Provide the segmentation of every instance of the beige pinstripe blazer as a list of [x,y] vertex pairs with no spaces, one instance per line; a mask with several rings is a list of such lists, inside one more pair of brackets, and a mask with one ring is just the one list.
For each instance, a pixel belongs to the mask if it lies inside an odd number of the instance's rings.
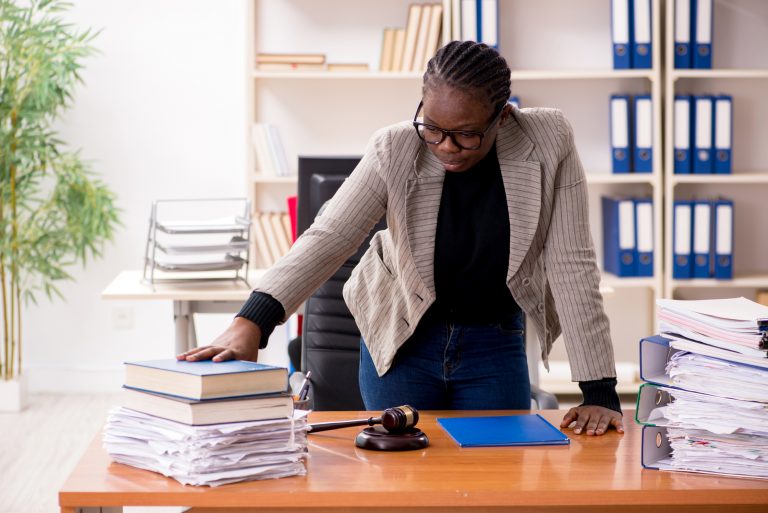
[[[379,130],[372,138],[362,160],[312,226],[296,242],[290,251],[267,272],[255,289],[273,295],[290,314],[356,250],[379,219],[386,214],[388,229],[375,234],[367,251],[344,288],[344,298],[354,316],[380,375],[388,370],[399,347],[410,336],[435,298],[433,264],[436,227],[445,170],[427,147],[420,141],[410,123],[402,123]],[[582,381],[616,376],[608,323],[598,288],[599,275],[588,223],[587,193],[584,172],[576,151],[571,127],[560,111],[553,109],[516,109],[498,130],[496,146],[508,204],[510,231],[510,249],[507,286],[537,331],[545,364],[555,338],[563,331],[574,381]]]

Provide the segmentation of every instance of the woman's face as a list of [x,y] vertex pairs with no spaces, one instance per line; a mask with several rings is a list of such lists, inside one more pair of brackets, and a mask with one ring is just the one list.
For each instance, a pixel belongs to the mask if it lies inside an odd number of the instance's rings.
[[476,95],[447,85],[440,85],[427,90],[423,100],[423,122],[447,130],[462,130],[476,132],[485,132],[480,148],[473,150],[464,149],[456,145],[451,137],[447,137],[439,144],[426,145],[441,162],[447,172],[460,172],[467,171],[484,158],[493,146],[500,120],[506,118],[507,112],[498,117],[488,102],[478,99]]

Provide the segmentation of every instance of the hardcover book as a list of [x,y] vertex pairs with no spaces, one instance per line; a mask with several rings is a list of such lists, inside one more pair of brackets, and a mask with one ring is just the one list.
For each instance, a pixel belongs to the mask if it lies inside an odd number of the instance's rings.
[[125,385],[131,388],[170,395],[195,400],[287,392],[288,384],[287,369],[253,362],[234,360],[222,362],[205,361],[191,362],[171,359],[125,362],[126,375]]

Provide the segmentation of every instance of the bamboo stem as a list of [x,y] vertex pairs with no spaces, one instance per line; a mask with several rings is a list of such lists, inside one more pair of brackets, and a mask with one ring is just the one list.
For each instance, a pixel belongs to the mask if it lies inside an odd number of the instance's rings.
[[20,377],[22,373],[22,317],[21,294],[21,287],[17,285],[16,290],[16,301],[18,305],[17,315],[18,343],[18,363],[17,372]]
[[[11,335],[10,346],[10,354],[6,362],[7,373],[10,379],[15,376],[14,362],[17,343],[16,332],[16,319],[15,310],[21,306],[17,304],[16,298],[18,297],[14,293],[19,286],[18,267],[18,227],[17,210],[16,177],[17,170],[12,160],[9,167],[10,189],[11,253],[10,258],[10,331]],[[11,155],[14,155],[16,151],[16,140],[15,136],[18,126],[18,119],[15,109],[11,114],[11,132],[12,136],[11,145]]]

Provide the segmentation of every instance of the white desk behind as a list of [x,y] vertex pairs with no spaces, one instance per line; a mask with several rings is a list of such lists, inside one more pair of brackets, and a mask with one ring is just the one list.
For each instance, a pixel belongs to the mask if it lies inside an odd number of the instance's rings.
[[[175,355],[197,346],[194,318],[194,313],[236,313],[251,293],[251,287],[241,280],[203,280],[149,283],[142,281],[142,272],[138,270],[122,271],[102,292],[101,297],[108,300],[171,300],[173,304],[173,315],[175,327]],[[248,282],[252,287],[265,271],[252,269],[248,272]],[[216,277],[214,273],[209,277]]]

